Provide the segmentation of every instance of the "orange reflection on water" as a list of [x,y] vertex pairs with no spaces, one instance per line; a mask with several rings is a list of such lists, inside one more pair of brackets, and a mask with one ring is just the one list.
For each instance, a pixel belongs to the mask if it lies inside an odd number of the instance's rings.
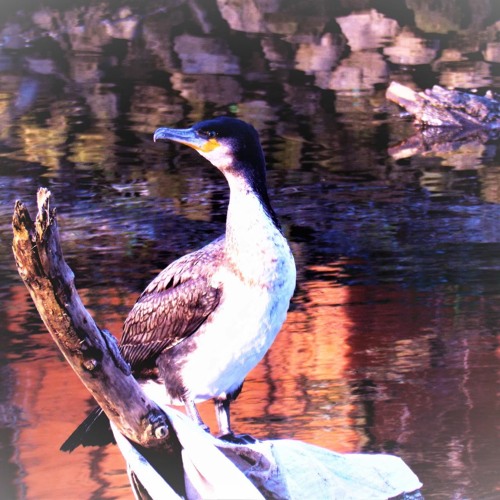
[[16,386],[11,404],[22,413],[16,428],[16,454],[13,458],[22,473],[18,483],[18,497],[30,499],[49,498],[68,498],[68,494],[80,495],[85,499],[94,495],[98,498],[109,498],[113,497],[132,498],[123,460],[116,446],[101,448],[80,448],[70,455],[59,451],[59,447],[89,410],[89,394],[59,353],[50,336],[42,325],[27,332],[23,326],[28,314],[35,315],[28,292],[22,285],[12,287],[12,307],[7,308],[13,313],[9,316],[10,330],[23,335],[17,341],[33,344],[33,349],[27,356],[12,364]]
[[[469,296],[466,300],[450,292],[423,294],[409,288],[379,284],[375,286],[340,286],[328,278],[339,269],[333,265],[307,269],[314,278],[302,279],[286,322],[267,356],[249,375],[232,411],[234,431],[262,438],[294,438],[340,452],[376,450],[394,451],[409,463],[424,480],[436,473],[445,477],[449,470],[461,473],[480,463],[497,460],[497,451],[490,437],[498,432],[498,406],[487,384],[500,379],[495,349],[483,349],[491,342],[482,320],[495,305],[483,298]],[[3,311],[13,337],[8,351],[15,383],[11,404],[22,415],[15,426],[13,461],[20,471],[15,481],[22,498],[66,498],[73,493],[88,498],[131,498],[124,462],[116,446],[78,449],[70,455],[59,452],[59,446],[94,405],[89,394],[61,357],[38,317],[25,288],[19,284],[11,288],[9,301]],[[120,288],[81,289],[82,299],[99,323],[118,335],[124,316],[138,295]],[[204,420],[216,431],[213,403],[199,405]],[[436,448],[446,454],[446,461],[437,455]],[[405,457],[406,447],[416,451]]]
[[[245,382],[244,389],[233,409],[234,427],[237,432],[248,432],[259,437],[295,438],[341,452],[359,448],[362,437],[353,427],[351,418],[352,406],[349,402],[350,389],[343,373],[348,369],[350,347],[346,341],[350,334],[351,322],[343,305],[348,299],[348,290],[343,287],[333,286],[329,282],[312,280],[303,283],[301,290],[301,304],[294,310],[290,312],[283,328],[265,359],[250,374]],[[310,270],[321,273],[318,266]]]
[[[348,301],[348,289],[318,280],[303,283],[300,302],[296,309],[290,312],[287,321],[267,356],[249,375],[242,393],[232,408],[233,425],[236,432],[244,432],[263,438],[294,438],[342,452],[358,450],[364,437],[354,428],[351,415],[354,409],[349,402],[350,389],[343,374],[349,367],[350,348],[348,341],[352,324],[343,305]],[[22,410],[24,421],[18,430],[16,461],[24,473],[23,486],[26,498],[63,498],[70,491],[83,492],[103,498],[120,496],[127,498],[130,493],[123,460],[116,447],[78,449],[70,455],[61,453],[58,448],[92,406],[87,392],[60,355],[42,324],[36,335],[36,352],[34,358],[16,363],[15,368],[17,385],[13,404]],[[113,289],[93,293],[83,288],[80,295],[95,317],[115,334],[119,332],[123,319],[117,311],[131,306],[136,297]],[[21,285],[13,292],[18,310],[33,310],[26,290]],[[213,404],[208,402],[199,406],[202,416],[212,429],[216,429]]]

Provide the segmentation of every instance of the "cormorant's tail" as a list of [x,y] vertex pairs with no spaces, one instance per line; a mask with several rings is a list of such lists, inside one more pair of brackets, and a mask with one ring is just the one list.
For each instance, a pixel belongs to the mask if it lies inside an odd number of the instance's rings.
[[85,419],[65,441],[60,448],[60,451],[71,452],[80,445],[85,446],[100,446],[115,442],[112,433],[107,416],[98,405]]

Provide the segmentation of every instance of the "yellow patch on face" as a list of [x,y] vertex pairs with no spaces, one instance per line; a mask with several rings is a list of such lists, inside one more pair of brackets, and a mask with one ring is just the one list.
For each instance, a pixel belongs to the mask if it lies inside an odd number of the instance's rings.
[[214,138],[210,138],[200,147],[202,148],[195,148],[204,153],[208,153],[212,151],[220,146],[220,143]]

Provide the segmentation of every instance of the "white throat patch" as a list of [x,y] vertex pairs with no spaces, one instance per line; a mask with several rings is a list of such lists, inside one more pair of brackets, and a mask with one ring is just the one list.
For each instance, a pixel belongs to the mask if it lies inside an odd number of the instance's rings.
[[233,161],[233,157],[231,153],[231,149],[225,145],[220,144],[219,146],[215,148],[210,151],[205,152],[201,150],[198,150],[199,154],[201,155],[211,162],[211,163],[222,171],[226,168],[231,166]]

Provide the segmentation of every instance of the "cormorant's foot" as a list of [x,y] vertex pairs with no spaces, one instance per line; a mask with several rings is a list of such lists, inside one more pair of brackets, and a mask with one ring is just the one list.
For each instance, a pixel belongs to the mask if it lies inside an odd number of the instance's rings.
[[225,434],[217,436],[219,437],[217,438],[230,443],[237,444],[253,444],[259,441],[258,439],[248,434],[234,434],[233,431]]

